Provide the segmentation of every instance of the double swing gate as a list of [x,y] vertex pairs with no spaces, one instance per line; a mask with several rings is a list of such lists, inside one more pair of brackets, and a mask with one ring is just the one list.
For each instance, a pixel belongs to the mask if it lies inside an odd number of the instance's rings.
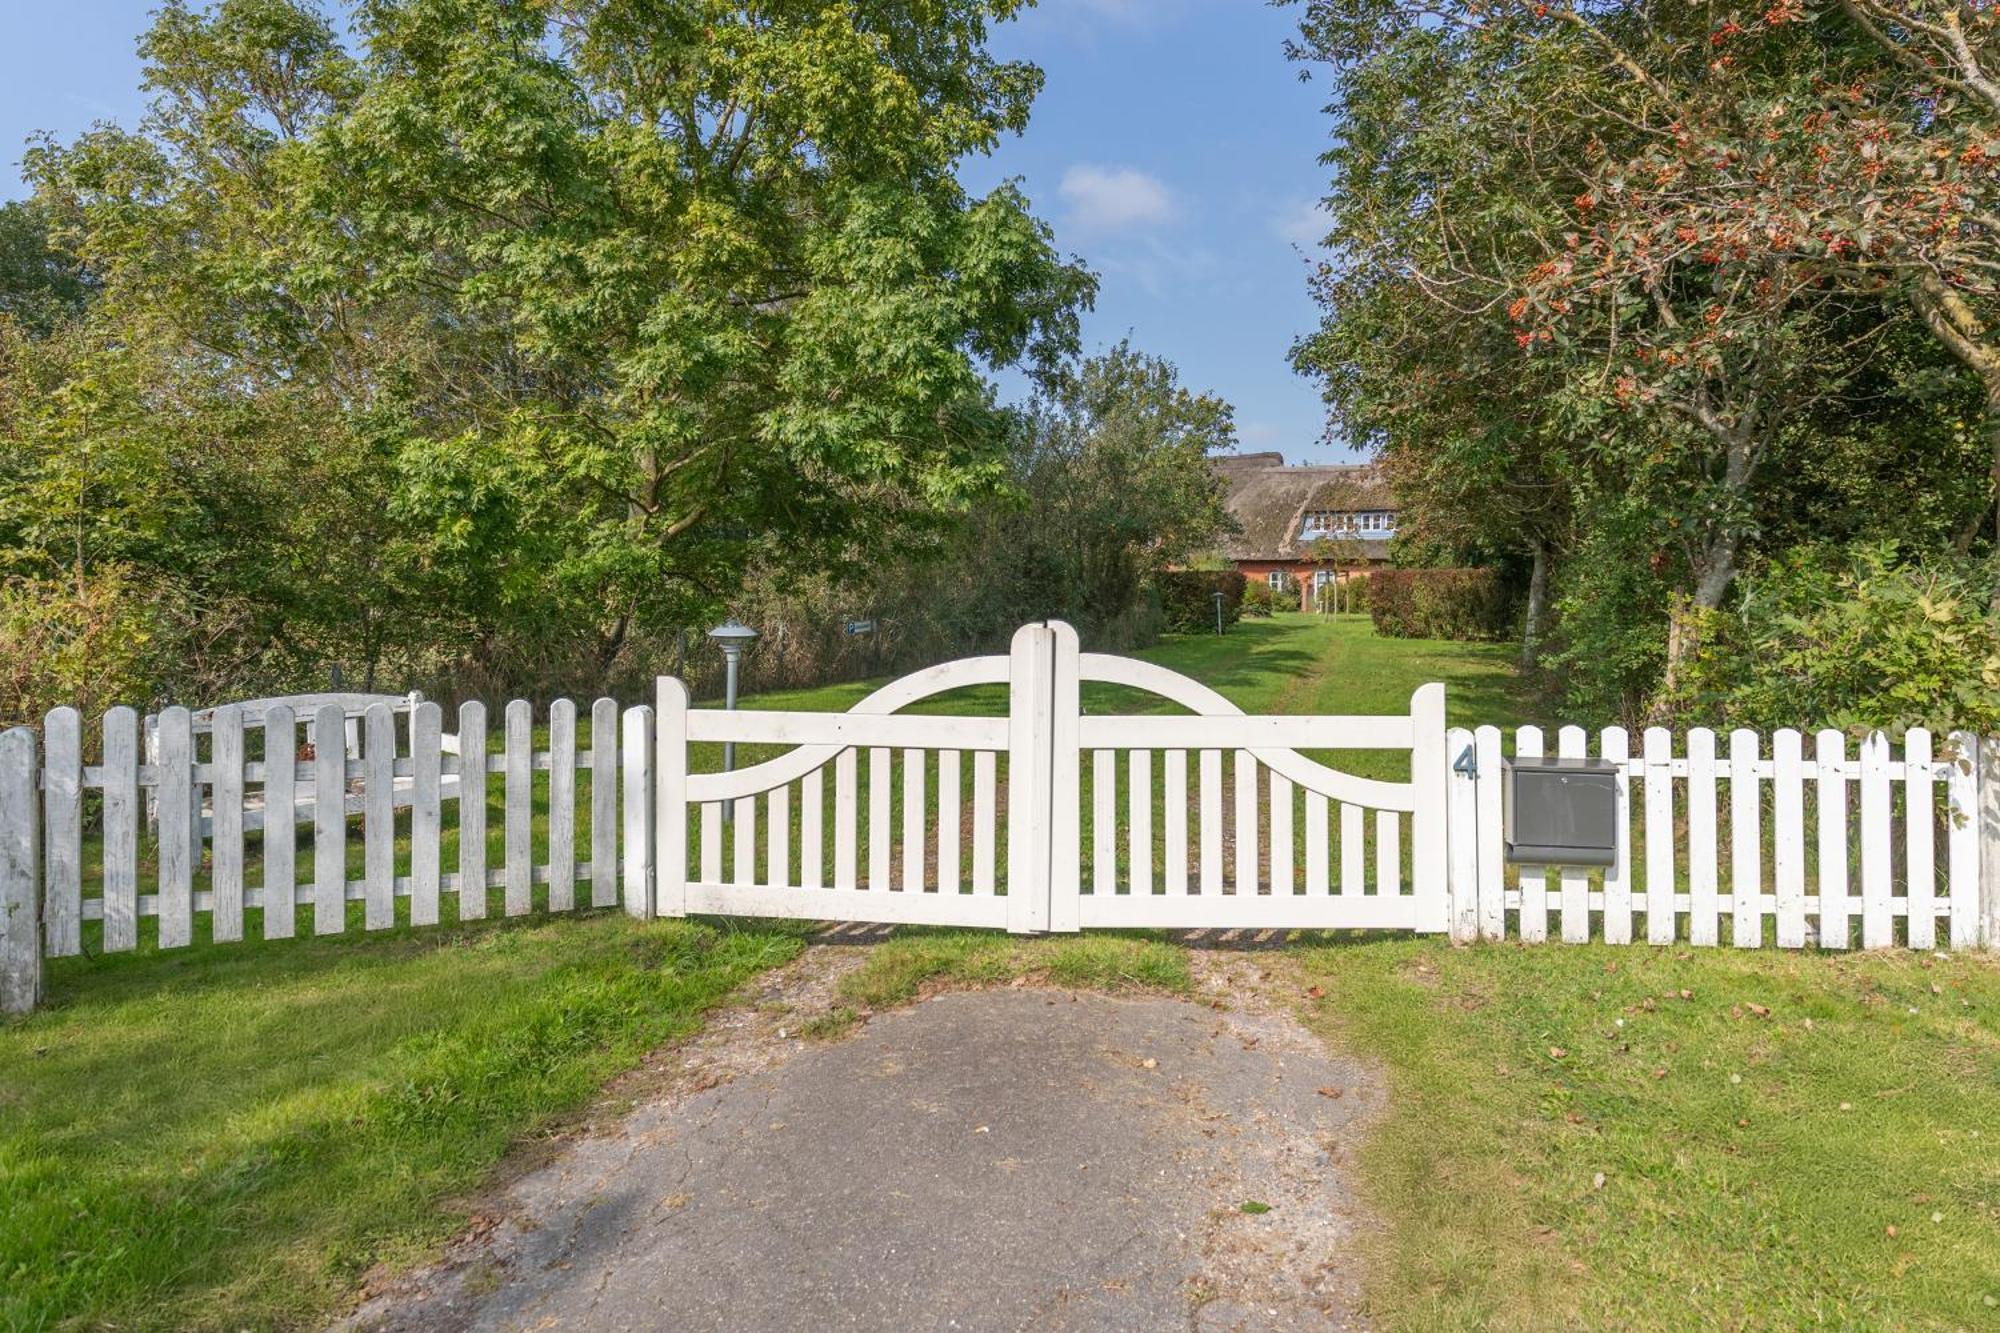
[[[1086,927],[1446,929],[1446,739],[1442,685],[1420,687],[1406,716],[1247,716],[1217,692],[1180,674],[1136,659],[1080,652],[1074,629],[1052,621],[1020,629],[1007,655],[958,660],[895,681],[843,713],[692,710],[680,681],[661,679],[656,707],[654,904],[659,914],[710,913],[1073,932]],[[691,748],[718,743],[783,750],[728,772],[691,772]],[[1004,692],[1005,713],[947,715],[904,711],[952,691]],[[1185,713],[1084,710],[1084,685],[1112,686]],[[1390,752],[1373,763],[1408,774],[1405,781],[1357,776],[1309,758],[1307,752]]]

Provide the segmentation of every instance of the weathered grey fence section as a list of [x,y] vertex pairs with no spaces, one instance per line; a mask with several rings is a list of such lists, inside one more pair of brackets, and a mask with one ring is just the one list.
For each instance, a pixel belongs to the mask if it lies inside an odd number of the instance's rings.
[[[1619,846],[1615,863],[1601,871],[1508,864],[1504,857],[1502,773],[1506,738],[1498,727],[1449,734],[1453,938],[1672,943],[1792,948],[1964,948],[2000,944],[2000,746],[1964,732],[1937,741],[1927,729],[1910,728],[1899,747],[1877,730],[1853,745],[1841,731],[1689,731],[1683,738],[1656,727],[1643,732],[1636,754],[1625,728],[1605,728],[1592,740],[1581,727],[1560,727],[1553,741],[1557,757],[1606,759],[1616,766]],[[1551,740],[1536,726],[1513,732],[1512,756],[1543,757]]]
[[[363,931],[438,924],[449,908],[461,923],[497,912],[509,916],[620,905],[650,915],[650,825],[623,836],[628,811],[650,811],[651,711],[599,698],[582,719],[572,700],[556,699],[539,720],[528,700],[509,702],[495,729],[480,701],[463,704],[449,733],[441,706],[418,699],[361,701],[320,695],[297,701],[265,700],[192,713],[173,707],[143,721],[131,708],[112,708],[96,727],[95,762],[87,762],[83,720],[74,708],[51,711],[39,732],[21,727],[0,734],[0,1010],[23,1013],[39,999],[41,959],[81,953],[87,923],[99,923],[95,946],[111,953],[139,947],[141,921],[153,919],[159,948],[189,946],[204,913],[209,941],[241,941],[253,911],[263,939],[342,933],[357,902]],[[298,864],[300,829],[311,829],[311,865]],[[490,846],[489,804],[498,807],[499,847]],[[360,874],[351,875],[350,854],[359,834]],[[579,831],[587,831],[588,860],[578,859]],[[579,800],[579,773],[588,775],[588,803]],[[455,832],[455,856],[447,864],[447,834]]]

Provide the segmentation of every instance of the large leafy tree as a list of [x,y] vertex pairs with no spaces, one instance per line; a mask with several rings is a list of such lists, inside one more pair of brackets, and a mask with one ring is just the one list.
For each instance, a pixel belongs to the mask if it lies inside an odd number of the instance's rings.
[[[740,559],[779,540],[799,566],[813,569],[964,504],[1003,477],[1005,424],[983,391],[983,371],[1007,364],[1047,372],[1071,351],[1092,279],[1061,256],[1014,186],[969,197],[955,167],[1024,125],[1040,73],[987,52],[988,26],[1013,14],[1018,0],[857,0],[841,5],[670,0],[363,0],[348,41],[309,0],[224,0],[203,12],[170,0],[143,42],[155,109],[137,131],[105,129],[31,153],[30,169],[63,244],[103,283],[98,318],[164,341],[177,368],[235,410],[209,445],[283,472],[335,456],[338,483],[293,494],[299,508],[352,517],[367,543],[341,540],[342,520],[314,525],[329,551],[293,584],[384,593],[377,606],[324,605],[324,632],[391,617],[412,596],[453,611],[463,652],[491,660],[525,639],[576,638],[607,659],[634,629],[681,624],[725,596]],[[314,447],[294,450],[244,421],[312,421]],[[297,586],[269,600],[305,615],[312,599]]]

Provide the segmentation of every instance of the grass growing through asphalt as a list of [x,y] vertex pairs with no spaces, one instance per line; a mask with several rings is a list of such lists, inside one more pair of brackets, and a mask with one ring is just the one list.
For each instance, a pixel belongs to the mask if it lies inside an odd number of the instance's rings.
[[2000,1324],[2000,969],[1990,959],[1895,952],[1857,955],[1583,946],[1449,948],[1434,941],[1388,940],[1297,947],[1304,980],[1325,992],[1311,1007],[1313,1022],[1388,1068],[1390,1104],[1364,1155],[1363,1174],[1388,1231],[1371,1257],[1370,1305],[1386,1326],[1433,1328],[1967,1328]]
[[838,998],[860,1007],[885,1008],[915,1000],[928,987],[1000,985],[1022,976],[1068,987],[1106,991],[1149,990],[1185,994],[1193,988],[1187,953],[1179,944],[1141,934],[1113,933],[1025,938],[987,932],[948,930],[904,930],[871,949],[867,962],[839,982]]
[[514,925],[189,949],[52,963],[52,1007],[0,1030],[0,1327],[241,1328],[308,1324],[344,1298],[373,1263],[413,1255],[464,1225],[464,1203],[513,1144],[585,1104],[648,1049],[696,1029],[703,1013],[753,972],[789,958],[801,945],[797,928],[635,922],[609,915]]

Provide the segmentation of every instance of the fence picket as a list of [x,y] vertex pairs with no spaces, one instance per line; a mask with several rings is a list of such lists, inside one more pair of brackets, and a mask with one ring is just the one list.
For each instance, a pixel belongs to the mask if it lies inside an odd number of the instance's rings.
[[103,948],[108,952],[129,951],[137,946],[137,888],[139,799],[138,790],[139,748],[137,713],[129,707],[119,706],[109,710],[103,720],[103,830],[102,879]]
[[868,873],[866,887],[872,891],[883,892],[889,890],[893,835],[891,816],[892,774],[890,750],[876,746],[868,751]]
[[[1560,937],[1563,942],[1575,943],[1586,942],[1590,936],[1590,917],[1588,903],[1589,873],[1580,867],[1564,866],[1559,872],[1560,910]],[[1584,758],[1588,752],[1588,735],[1581,726],[1569,725],[1560,728],[1558,734],[1558,756],[1562,758]],[[1609,884],[1611,877],[1608,869],[1605,876],[1606,890],[1605,931],[1607,942],[1610,938]],[[1608,747],[1599,751],[1606,759],[1610,757]]]
[[1152,789],[1149,751],[1133,750],[1128,753],[1129,884],[1132,894],[1151,895],[1153,882],[1152,869]]
[[1738,948],[1758,948],[1762,940],[1762,884],[1761,799],[1755,770],[1759,757],[1759,737],[1755,731],[1739,728],[1730,733],[1729,761],[1730,765],[1732,944]]
[[1719,896],[1717,818],[1717,777],[1715,733],[1707,728],[1694,728],[1687,734],[1688,770],[1687,807],[1688,831],[1688,869],[1690,896],[1689,940],[1698,947],[1719,945]]
[[1252,895],[1258,892],[1259,876],[1259,830],[1258,763],[1248,751],[1235,751],[1233,770],[1234,816],[1232,828],[1234,843],[1234,891],[1240,895]]
[[1802,948],[1806,943],[1803,806],[1803,767],[1801,734],[1793,729],[1779,729],[1772,737],[1773,773],[1773,820],[1774,830],[1773,873],[1777,926],[1777,945],[1782,948]]
[[1294,839],[1293,820],[1294,784],[1273,769],[1269,776],[1269,875],[1270,891],[1274,894],[1289,896],[1294,893]]
[[387,704],[379,703],[369,705],[363,717],[364,811],[364,928],[372,931],[395,925],[395,837],[394,770],[397,751],[394,714]]
[[1308,895],[1325,896],[1331,892],[1330,875],[1330,800],[1324,793],[1308,790],[1305,801],[1305,888]]
[[314,931],[318,936],[343,932],[346,918],[345,714],[341,705],[329,703],[318,708],[314,720],[314,837],[315,859],[314,900]]
[[46,953],[50,956],[72,956],[81,952],[82,762],[80,713],[74,708],[60,707],[47,714],[43,724],[43,846],[44,893],[42,915]]
[[1359,896],[1365,892],[1364,814],[1361,807],[1342,802],[1340,806],[1340,823],[1339,846],[1341,871],[1340,895],[1347,897]]
[[654,799],[651,834],[655,842],[652,876],[654,885],[653,914],[660,917],[679,918],[687,915],[689,854],[688,844],[689,808],[687,797],[689,757],[687,734],[688,694],[683,682],[668,676],[656,679],[656,705],[652,720],[654,743],[653,773]]
[[1092,755],[1092,894],[1108,897],[1115,893],[1115,843],[1116,751],[1097,748]]
[[962,752],[955,748],[938,752],[937,888],[941,892],[955,894],[961,892],[962,808]]
[[1200,892],[1204,896],[1218,894],[1222,891],[1222,756],[1220,750],[1201,750],[1199,754],[1199,846]]
[[1617,847],[1614,864],[1604,873],[1604,892],[1603,935],[1607,943],[1627,944],[1632,942],[1631,793],[1627,762],[1630,756],[1628,733],[1622,726],[1604,728],[1600,735],[1600,754],[1615,765]]
[[730,822],[733,836],[730,863],[730,879],[733,884],[746,887],[755,885],[758,881],[756,864],[757,800],[755,796],[746,796],[735,799],[732,804]]
[[547,908],[554,913],[574,910],[576,867],[576,703],[561,697],[549,705],[548,866]]
[[459,749],[459,837],[458,920],[463,921],[482,919],[487,915],[488,897],[486,886],[487,846],[487,717],[484,703],[469,700],[460,706],[458,723]]
[[793,882],[790,872],[790,785],[781,785],[767,793],[765,873],[765,883],[780,887],[789,887]]
[[1187,751],[1168,750],[1163,761],[1164,773],[1163,819],[1164,831],[1163,870],[1164,890],[1168,895],[1186,897],[1189,882],[1188,835]]
[[412,710],[410,725],[411,773],[411,883],[410,922],[419,926],[439,923],[442,868],[442,710],[436,703],[424,701]]
[[1884,733],[1874,730],[1864,740],[1861,747],[1860,836],[1863,905],[1862,938],[1864,948],[1884,948],[1893,943],[1891,840],[1890,742]]
[[720,884],[723,880],[722,865],[723,861],[722,804],[718,801],[703,802],[700,808],[700,823],[699,872],[701,881],[706,884]]
[[908,892],[920,892],[924,890],[926,856],[926,805],[927,763],[926,751],[919,748],[905,748],[902,761],[902,871],[900,888]]
[[1967,731],[1955,731],[1950,735],[1952,757],[1947,776],[1948,816],[1947,847],[1949,874],[1950,943],[1954,949],[1975,947],[1980,941],[1981,891],[1980,781],[2000,784],[2000,773],[1981,774],[1981,739]]
[[1379,810],[1376,814],[1376,833],[1375,840],[1377,893],[1392,897],[1401,895],[1401,814],[1395,811]]
[[164,949],[186,946],[192,942],[192,885],[194,865],[200,854],[195,839],[194,745],[190,712],[185,707],[164,708],[158,718],[157,804],[158,820],[158,893],[157,904],[158,946]]
[[298,746],[295,714],[291,706],[280,704],[266,710],[263,721],[264,753],[264,800],[262,922],[264,939],[291,939],[296,933],[297,895],[296,863]]
[[982,750],[974,754],[974,820],[973,892],[977,895],[992,896],[996,889],[997,841],[997,752]]
[[835,818],[834,887],[839,890],[854,890],[857,886],[857,815],[858,811],[857,752],[851,748],[841,750],[834,760],[835,774],[834,810]]
[[1455,943],[1467,943],[1479,939],[1478,818],[1477,771],[1462,761],[1477,753],[1473,733],[1462,728],[1450,728],[1446,735],[1446,752],[1453,757],[1447,788],[1446,834],[1448,847],[1449,938]]
[[823,829],[824,797],[823,768],[815,768],[801,778],[800,845],[800,885],[809,888],[824,888],[824,833]]
[[1643,820],[1645,846],[1647,942],[1655,944],[1673,943],[1677,935],[1674,803],[1674,786],[1671,766],[1672,737],[1664,727],[1649,727],[1643,733],[1642,748],[1645,764]]
[[600,697],[592,704],[591,721],[591,905],[595,908],[613,907],[619,900],[619,847],[618,840],[619,806],[618,776],[622,768],[619,753],[620,710],[615,700]]
[[1931,736],[1925,728],[1912,728],[1905,734],[1904,755],[1906,770],[1905,824],[1907,917],[1906,936],[1910,948],[1927,949],[1935,948],[1936,922],[1934,825],[1935,811]]
[[41,863],[42,804],[37,793],[41,765],[37,733],[26,726],[0,730],[0,1012],[25,1015],[42,1000],[44,941],[41,907],[45,871]]
[[654,858],[656,853],[654,770],[654,708],[644,704],[627,709],[622,716],[622,797],[623,905],[627,916],[647,921],[655,916]]
[[1820,948],[1850,948],[1851,899],[1849,893],[1849,847],[1847,779],[1844,773],[1846,741],[1839,730],[1825,729],[1816,734],[1817,792],[1817,848],[1818,928]]
[[532,839],[534,752],[533,747],[533,708],[529,701],[518,699],[508,702],[504,713],[505,749],[503,841],[504,867],[504,909],[506,916],[524,915],[532,909],[533,856]]
[[1478,883],[1478,928],[1480,937],[1491,941],[1505,938],[1505,872],[1503,838],[1502,779],[1502,733],[1498,727],[1487,725],[1474,730],[1476,773],[1476,871]]
[[[1520,938],[1527,942],[1539,942],[1547,940],[1547,866],[1523,863],[1517,869],[1519,892],[1518,927]],[[1544,753],[1543,733],[1540,728],[1532,725],[1517,728],[1515,735],[1515,756],[1521,759],[1540,759]]]

